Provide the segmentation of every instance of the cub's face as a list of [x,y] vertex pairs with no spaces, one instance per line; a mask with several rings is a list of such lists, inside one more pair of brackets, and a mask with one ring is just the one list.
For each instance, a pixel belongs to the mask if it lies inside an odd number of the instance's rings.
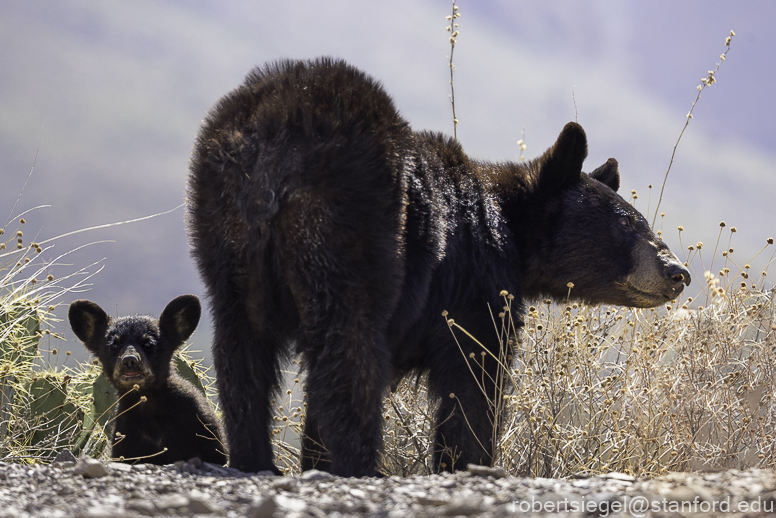
[[121,395],[137,385],[140,390],[163,386],[168,381],[173,353],[187,340],[196,327],[201,314],[201,308],[198,298],[192,295],[183,295],[171,301],[165,308],[158,320],[148,316],[131,316],[111,319],[99,305],[87,300],[75,300],[70,306],[68,315],[71,327],[87,349],[99,359],[106,375]]
[[97,355],[103,365],[104,371],[121,394],[136,385],[141,389],[153,385],[157,377],[166,375],[174,351],[160,343],[160,335],[158,327],[152,319],[147,317],[126,317],[115,320],[106,332],[104,345]]

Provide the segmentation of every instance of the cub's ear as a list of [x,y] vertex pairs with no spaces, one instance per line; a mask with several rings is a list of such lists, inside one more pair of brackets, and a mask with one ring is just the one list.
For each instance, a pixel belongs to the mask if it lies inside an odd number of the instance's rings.
[[100,306],[93,302],[86,300],[77,300],[70,304],[68,312],[68,316],[71,328],[75,334],[83,343],[90,352],[96,354],[102,339],[105,335],[112,320]]
[[587,155],[587,142],[585,132],[579,124],[570,121],[563,129],[555,143],[539,160],[539,183],[541,187],[550,190],[561,190],[571,186],[580,180],[582,172],[582,165]]
[[196,328],[201,315],[201,306],[197,297],[193,295],[182,295],[172,300],[164,309],[159,319],[159,327],[161,336],[170,343],[179,346],[188,339]]
[[609,158],[605,163],[588,174],[591,178],[595,179],[611,188],[615,193],[620,188],[620,177],[618,163],[615,158]]

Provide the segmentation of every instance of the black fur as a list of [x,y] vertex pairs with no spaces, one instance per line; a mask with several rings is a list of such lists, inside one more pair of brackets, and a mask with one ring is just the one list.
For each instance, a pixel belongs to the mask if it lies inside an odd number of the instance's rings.
[[96,304],[87,300],[79,300],[72,303],[69,309],[69,320],[74,333],[101,362],[106,375],[120,395],[114,432],[111,436],[112,458],[122,458],[128,462],[142,462],[162,465],[198,457],[204,461],[220,464],[226,464],[225,449],[221,442],[222,433],[219,422],[203,394],[188,381],[180,377],[172,364],[173,353],[186,341],[196,327],[202,311],[198,299],[192,295],[184,295],[176,298],[167,305],[159,320],[146,316],[135,316],[112,319]]
[[[443,309],[498,356],[498,344],[490,311],[504,306],[498,292],[504,288],[514,295],[518,310],[524,297],[548,296],[565,299],[573,281],[572,297],[594,303],[603,302],[649,307],[676,297],[690,275],[650,230],[643,217],[613,191],[620,186],[616,160],[611,159],[590,176],[580,173],[586,152],[586,137],[580,125],[568,123],[551,149],[529,164],[477,162],[469,159],[456,141],[435,133],[413,132],[378,83],[341,61],[322,59],[314,61],[283,61],[251,71],[244,84],[221,99],[206,118],[195,145],[188,188],[188,221],[193,253],[209,293],[215,328],[213,350],[232,466],[248,471],[275,469],[270,446],[271,395],[279,380],[279,365],[293,343],[306,361],[308,401],[302,467],[328,470],[340,475],[374,475],[381,442],[382,399],[391,380],[411,372],[428,371],[431,391],[441,398],[437,432],[436,468],[450,469],[491,462],[493,429],[488,416],[488,405],[467,364],[469,352],[482,352],[474,342],[460,335],[461,352],[441,314]],[[486,359],[485,368],[492,377],[496,362]],[[453,459],[442,445],[459,455]]]

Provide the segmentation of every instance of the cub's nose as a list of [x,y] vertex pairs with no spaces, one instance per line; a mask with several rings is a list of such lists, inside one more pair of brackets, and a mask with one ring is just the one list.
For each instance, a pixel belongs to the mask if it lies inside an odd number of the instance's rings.
[[683,265],[679,263],[672,263],[668,266],[666,274],[669,280],[673,282],[676,287],[680,287],[684,284],[689,286],[691,282],[691,276],[689,270]]
[[124,369],[129,370],[133,370],[137,368],[141,363],[141,359],[138,352],[133,348],[135,347],[129,346],[121,358],[121,364]]

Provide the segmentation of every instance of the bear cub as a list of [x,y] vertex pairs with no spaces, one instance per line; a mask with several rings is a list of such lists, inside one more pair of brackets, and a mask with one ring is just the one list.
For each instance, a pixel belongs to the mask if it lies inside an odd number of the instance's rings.
[[71,328],[87,349],[99,359],[106,375],[118,393],[119,399],[114,432],[111,436],[112,457],[128,462],[141,462],[161,465],[198,457],[203,461],[223,465],[227,461],[219,422],[203,394],[191,383],[180,376],[172,363],[173,354],[190,336],[198,324],[202,308],[195,295],[184,295],[176,298],[167,305],[158,320],[149,316],[129,316],[113,319],[96,303],[86,300],[77,300],[70,305],[68,314]]

